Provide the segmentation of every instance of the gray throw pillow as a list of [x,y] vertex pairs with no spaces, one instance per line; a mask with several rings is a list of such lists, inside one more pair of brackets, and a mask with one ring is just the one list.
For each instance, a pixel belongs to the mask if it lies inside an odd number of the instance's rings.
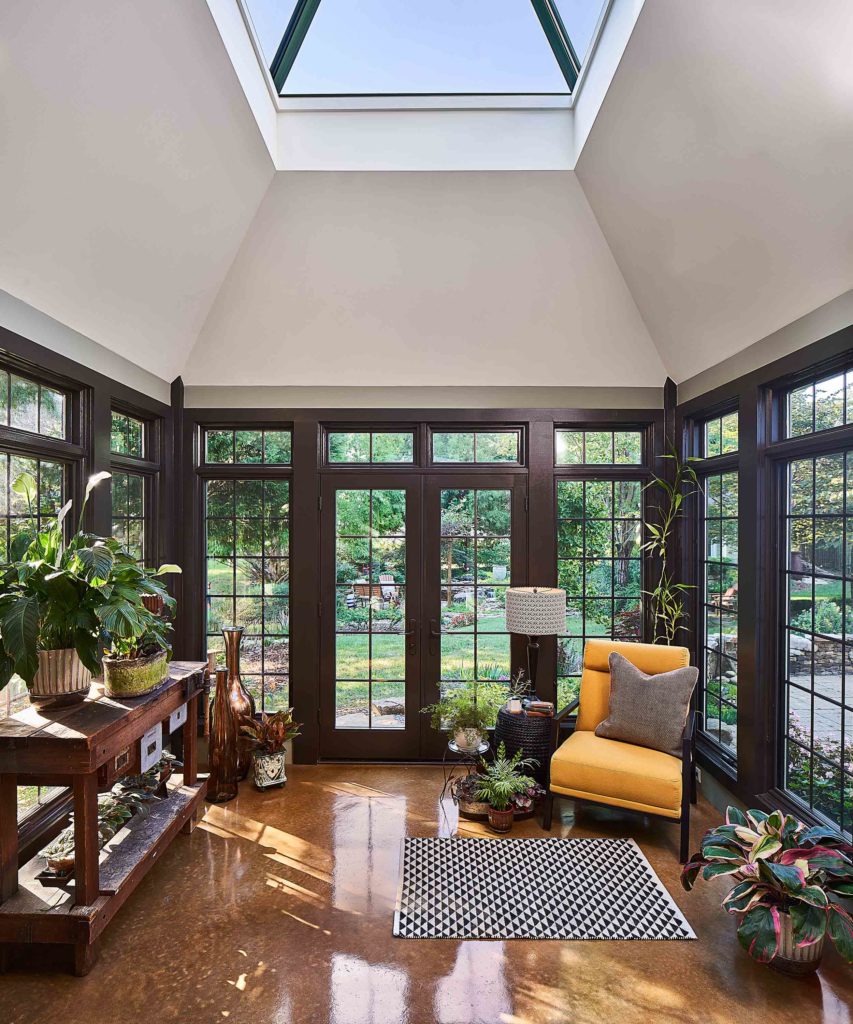
[[688,716],[691,697],[698,678],[698,668],[689,666],[651,676],[642,672],[619,653],[613,652],[609,657],[611,685],[608,717],[595,728],[595,735],[659,750],[680,758],[682,754],[682,739]]

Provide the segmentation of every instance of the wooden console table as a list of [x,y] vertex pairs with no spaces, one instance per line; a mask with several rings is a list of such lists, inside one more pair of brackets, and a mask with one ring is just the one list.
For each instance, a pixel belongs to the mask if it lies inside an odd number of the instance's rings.
[[[41,711],[34,706],[0,722],[0,969],[21,946],[45,944],[73,947],[74,974],[87,974],[97,958],[99,936],[178,831],[192,831],[207,785],[197,779],[197,702],[203,686],[204,663],[171,662],[169,679],[150,695],[132,699],[107,698],[96,683],[86,701],[67,708]],[[135,818],[99,851],[97,815],[99,784],[108,791],[116,776],[117,758],[138,766],[139,739],[186,704],[188,712],[183,745],[183,774],[171,778],[168,798],[154,805],[148,819]],[[17,833],[17,785],[64,786],[72,789],[75,833],[75,866],[73,883],[61,888],[45,887],[35,878],[44,863],[39,856],[20,866]]]

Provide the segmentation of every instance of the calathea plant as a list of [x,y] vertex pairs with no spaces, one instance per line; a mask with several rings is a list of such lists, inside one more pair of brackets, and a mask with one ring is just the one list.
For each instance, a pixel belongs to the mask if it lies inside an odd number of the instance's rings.
[[755,809],[744,813],[733,807],[728,807],[725,824],[705,832],[700,849],[683,868],[681,879],[684,889],[691,890],[700,873],[705,880],[724,874],[736,883],[721,904],[728,913],[742,915],[737,932],[741,946],[757,961],[769,964],[779,953],[783,914],[789,914],[794,948],[810,947],[828,935],[845,961],[853,962],[853,918],[836,900],[853,898],[853,846],[831,829],[822,826],[810,827],[778,810],[769,814]]
[[4,687],[15,672],[30,686],[39,668],[39,651],[74,649],[85,666],[94,674],[99,673],[102,646],[137,638],[147,633],[160,640],[154,618],[141,601],[144,594],[159,595],[170,609],[175,604],[159,577],[180,570],[176,565],[165,565],[155,572],[143,569],[116,539],[99,537],[83,530],[85,509],[93,489],[111,474],[101,472],[89,478],[76,532],[66,540],[65,522],[73,503],[67,502],[50,521],[39,526],[35,514],[38,487],[30,474],[22,474],[13,485],[13,491],[27,501],[30,513],[29,527],[16,536],[10,546],[10,560],[0,566],[0,688]]

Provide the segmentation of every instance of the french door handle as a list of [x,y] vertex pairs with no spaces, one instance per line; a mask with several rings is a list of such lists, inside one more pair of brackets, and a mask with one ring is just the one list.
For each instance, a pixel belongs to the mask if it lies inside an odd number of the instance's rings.
[[417,652],[417,624],[415,619],[409,619],[409,628],[404,635],[409,638],[407,645],[409,654],[414,656]]
[[438,624],[436,619],[430,619],[430,653],[434,656],[437,652],[436,641],[440,641],[441,637],[441,634],[438,628]]

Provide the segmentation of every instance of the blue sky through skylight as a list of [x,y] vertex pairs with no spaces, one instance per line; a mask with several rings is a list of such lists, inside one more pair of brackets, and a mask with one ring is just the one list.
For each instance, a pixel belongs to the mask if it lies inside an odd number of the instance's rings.
[[[432,94],[511,93],[568,93],[568,87],[530,0],[321,0],[283,89],[282,95]],[[245,0],[268,65],[272,62],[294,8],[294,0]],[[559,11],[579,58],[583,61],[603,6],[603,0],[560,0]]]

